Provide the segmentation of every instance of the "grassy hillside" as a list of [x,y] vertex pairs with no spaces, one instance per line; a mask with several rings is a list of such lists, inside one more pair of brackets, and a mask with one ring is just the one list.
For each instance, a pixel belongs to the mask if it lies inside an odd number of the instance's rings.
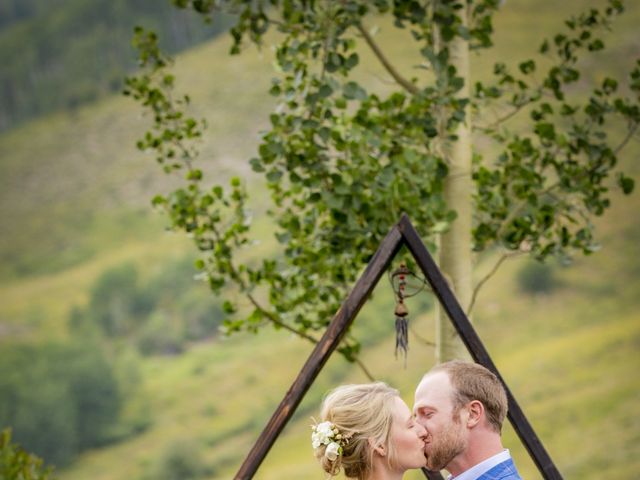
[[207,24],[184,11],[178,12],[169,1],[141,0],[95,0],[90,3],[79,0],[0,0],[0,63],[4,66],[0,72],[0,131],[7,130],[38,116],[60,110],[71,111],[121,89],[123,84],[123,75],[136,67],[135,55],[130,45],[130,39],[134,26],[139,25],[158,30],[163,45],[172,52],[180,51],[212,38],[228,28],[228,17],[217,16],[214,23]]
[[[535,429],[566,478],[596,478],[604,468],[614,478],[632,477],[640,467],[639,426],[634,414],[640,391],[639,368],[640,317],[633,294],[640,288],[637,262],[585,287],[583,279],[595,271],[611,273],[610,260],[619,261],[638,250],[630,241],[605,243],[615,254],[598,256],[558,273],[563,283],[556,292],[542,296],[528,296],[519,291],[513,278],[522,265],[515,262],[484,292],[476,321],[481,335]],[[197,448],[213,479],[230,479],[310,351],[311,347],[282,333],[266,332],[260,336],[220,340],[199,346],[179,359],[156,359],[145,366],[154,422],[153,427],[143,435],[121,445],[88,454],[62,476],[68,479],[107,479],[142,478],[179,443],[188,442]],[[311,459],[308,442],[310,417],[316,415],[321,397],[327,389],[340,383],[367,381],[362,373],[335,356],[329,363],[257,474],[258,479],[325,478]],[[363,358],[376,377],[398,386],[407,402],[411,402],[414,385],[432,361],[432,351],[412,335],[408,369],[403,370],[400,362],[393,359],[392,311],[385,283],[380,284],[375,302],[366,306],[358,319],[357,330],[381,341],[366,346]],[[510,428],[506,429],[505,444],[514,452],[525,478],[541,478]],[[430,311],[413,320],[413,327],[429,338],[433,325]],[[620,216],[639,205],[637,201],[619,210]]]
[[[148,122],[128,99],[112,98],[71,113],[47,117],[0,136],[0,336],[6,342],[17,336],[64,337],[69,308],[87,303],[89,285],[108,267],[133,260],[148,277],[156,267],[191,250],[187,239],[162,232],[162,220],[147,207],[153,192],[171,187],[173,180],[163,177],[151,159],[138,154],[133,145]],[[567,478],[598,478],[603,470],[612,478],[633,477],[640,469],[640,425],[634,416],[640,397],[640,304],[639,195],[615,199],[612,211],[597,224],[604,249],[590,258],[578,259],[572,268],[552,270],[558,284],[549,294],[525,294],[517,286],[525,261],[508,263],[480,294],[475,319],[479,332],[549,452]],[[310,352],[311,346],[280,332],[269,331],[257,336],[245,335],[193,345],[187,353],[174,357],[152,357],[142,361],[142,386],[147,393],[150,427],[141,434],[116,445],[87,452],[58,476],[64,479],[149,479],[178,453],[207,472],[206,479],[230,479]],[[249,51],[239,57],[228,57],[228,39],[219,39],[179,58],[181,88],[191,93],[198,114],[206,117],[210,126],[201,157],[212,183],[239,172],[253,183],[244,160],[251,155],[272,102],[266,93],[271,76],[270,51]],[[407,370],[393,359],[393,323],[391,301],[384,281],[357,321],[357,334],[365,337],[364,360],[376,377],[394,384],[410,404],[415,383],[433,361],[432,349],[413,336]],[[331,360],[260,470],[258,479],[325,478],[310,456],[308,425],[327,389],[341,383],[366,381],[362,373],[337,357]],[[491,61],[517,59],[535,50],[541,30],[555,31],[563,11],[594,3],[585,1],[566,4],[548,1],[507,1],[496,22],[498,46],[493,57],[475,62],[485,74]],[[628,60],[640,50],[636,31],[640,10],[634,6],[612,34],[614,51],[592,65],[593,76],[626,70]],[[408,68],[416,59],[407,58],[402,39],[391,37],[383,24],[380,39],[389,56]],[[540,478],[511,430],[504,436],[526,478]],[[389,82],[379,66],[365,56],[359,73],[373,88],[384,89]],[[432,338],[432,313],[427,310],[412,317],[412,325],[423,337]],[[638,180],[637,145],[626,162]],[[490,256],[478,260],[478,278],[492,266]],[[265,192],[254,183],[259,202]],[[263,220],[258,229],[267,232]]]
[[[174,179],[163,176],[150,157],[146,158],[135,149],[135,140],[144,132],[146,120],[133,102],[124,98],[114,97],[73,114],[62,113],[45,118],[0,136],[0,213],[4,220],[0,226],[0,281],[51,273],[90,259],[98,251],[103,252],[113,246],[112,240],[123,236],[144,238],[144,231],[156,235],[158,224],[148,223],[151,194],[176,183]],[[264,92],[269,84],[269,66],[266,60],[258,60],[255,52],[229,59],[227,70],[219,71],[215,62],[203,62],[202,58],[227,58],[228,44],[218,43],[203,47],[180,59],[178,67],[194,73],[186,76],[184,88],[198,99],[199,114],[206,115],[211,135],[203,146],[203,164],[213,182],[223,181],[231,171],[236,173],[248,170],[245,163],[257,141],[257,133],[271,104]]]

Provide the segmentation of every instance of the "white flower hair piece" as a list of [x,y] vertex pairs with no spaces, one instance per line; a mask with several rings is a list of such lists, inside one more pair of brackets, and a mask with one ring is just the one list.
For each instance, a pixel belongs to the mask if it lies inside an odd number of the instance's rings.
[[314,450],[319,448],[324,445],[326,446],[324,454],[325,458],[331,461],[335,461],[343,452],[343,448],[349,441],[349,436],[343,435],[335,425],[332,422],[326,421],[312,426],[312,432],[311,439]]

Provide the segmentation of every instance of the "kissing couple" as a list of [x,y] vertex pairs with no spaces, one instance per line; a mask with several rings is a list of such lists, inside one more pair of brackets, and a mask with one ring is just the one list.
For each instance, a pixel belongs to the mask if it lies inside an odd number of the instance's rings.
[[338,475],[342,469],[346,478],[362,480],[401,480],[407,470],[425,467],[433,471],[445,469],[450,473],[449,480],[522,480],[509,453],[502,445],[501,430],[507,411],[507,397],[503,386],[496,376],[483,366],[470,362],[455,360],[437,365],[426,373],[416,388],[413,413],[400,397],[398,391],[381,382],[341,386],[330,392],[324,400],[321,411],[321,422],[313,427],[312,440],[315,455],[324,470],[331,476]]

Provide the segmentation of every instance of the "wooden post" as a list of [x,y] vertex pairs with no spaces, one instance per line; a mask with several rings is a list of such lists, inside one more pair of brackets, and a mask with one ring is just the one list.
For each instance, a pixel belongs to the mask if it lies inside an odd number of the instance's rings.
[[438,299],[451,320],[474,360],[494,373],[505,387],[508,399],[508,418],[543,476],[547,480],[563,480],[559,472],[500,374],[475,330],[453,294],[446,281],[407,216],[403,215],[398,225],[408,247],[429,283]]
[[397,227],[394,227],[385,238],[363,274],[331,322],[325,333],[314,349],[287,393],[258,439],[236,475],[235,480],[247,480],[252,478],[273,444],[301,401],[322,368],[339,343],[379,280],[402,245],[402,238]]
[[[234,480],[250,480],[268,453],[273,444],[293,414],[324,365],[337,346],[365,302],[403,244],[407,245],[445,311],[451,320],[474,360],[495,373],[506,389],[509,406],[508,417],[513,426],[545,480],[562,480],[562,477],[529,423],[452,292],[434,261],[407,216],[403,215],[397,225],[393,227],[382,243],[348,297],[334,317],[325,333],[312,352],[300,372],[246,458]],[[441,474],[422,468],[423,473],[431,480],[442,480]]]

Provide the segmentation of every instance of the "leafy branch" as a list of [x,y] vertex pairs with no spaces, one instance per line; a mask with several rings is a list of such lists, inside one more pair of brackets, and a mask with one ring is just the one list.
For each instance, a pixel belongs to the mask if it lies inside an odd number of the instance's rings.
[[[292,282],[276,271],[276,262],[265,260],[258,269],[236,261],[243,247],[248,244],[249,219],[246,207],[247,194],[239,179],[231,178],[229,193],[219,184],[206,191],[202,189],[203,173],[193,165],[199,151],[190,143],[201,137],[206,124],[187,116],[185,110],[189,103],[188,97],[183,97],[177,102],[173,100],[174,78],[164,70],[172,62],[159,51],[155,34],[137,28],[134,43],[141,51],[142,66],[148,71],[136,77],[127,77],[125,94],[133,97],[152,112],[154,120],[152,128],[137,145],[140,150],[155,151],[157,162],[162,165],[165,173],[185,172],[186,188],[178,188],[167,196],[157,195],[153,200],[154,206],[163,208],[171,219],[173,228],[185,231],[192,236],[197,248],[209,256],[196,262],[196,267],[203,271],[213,292],[219,293],[224,287],[235,286],[250,302],[254,310],[244,319],[227,319],[224,324],[227,334],[244,329],[256,331],[265,320],[277,329],[283,329],[314,344],[318,343],[318,339],[306,332],[308,325],[295,327],[282,319],[282,308],[278,314],[266,309],[256,297],[255,291],[267,283],[275,291],[290,289]],[[373,379],[372,374],[357,356],[358,345],[345,340],[339,350],[347,360],[356,363],[367,377]],[[227,300],[222,307],[229,316],[237,313],[237,305]]]
[[[521,61],[519,68],[522,78],[510,73],[504,64],[496,64],[494,71],[499,80],[493,87],[476,84],[475,99],[498,101],[510,88],[514,89],[510,102],[513,110],[480,130],[502,146],[502,151],[492,167],[477,160],[474,175],[477,187],[477,219],[474,236],[478,252],[493,242],[515,252],[524,240],[531,246],[531,253],[540,260],[551,254],[566,258],[571,250],[582,250],[586,255],[597,248],[593,239],[593,228],[587,214],[575,219],[572,213],[579,204],[589,215],[601,215],[609,205],[607,181],[618,162],[618,156],[637,130],[640,119],[638,108],[638,63],[630,75],[628,89],[636,98],[615,97],[619,82],[607,77],[589,93],[586,101],[573,94],[574,99],[569,102],[569,85],[576,82],[581,76],[577,67],[579,55],[605,49],[605,42],[595,34],[610,27],[612,19],[623,12],[622,2],[611,0],[604,10],[593,9],[565,21],[569,33],[559,33],[553,37],[554,55],[546,39],[538,52],[558,61],[549,67],[542,83],[531,87],[529,83],[536,69],[534,60]],[[526,108],[530,106],[531,132],[516,134],[507,130],[497,131],[501,124]],[[613,147],[602,125],[623,121],[627,130],[621,143]],[[616,181],[626,195],[632,192],[634,181],[619,171]]]
[[[436,2],[344,0],[320,3],[297,0],[258,2],[247,0],[172,0],[179,8],[190,8],[207,18],[222,10],[236,13],[231,54],[240,53],[246,41],[260,47],[270,27],[281,32],[274,49],[278,75],[269,90],[278,103],[250,165],[265,178],[274,205],[270,212],[283,253],[276,261],[264,260],[257,266],[240,259],[250,241],[246,193],[236,178],[229,187],[203,188],[202,172],[196,167],[197,150],[193,147],[207,125],[185,115],[190,98],[172,96],[174,78],[164,72],[170,63],[158,50],[155,36],[139,30],[135,40],[147,72],[127,80],[127,92],[152,111],[155,124],[137,147],[154,151],[165,171],[185,174],[186,186],[153,201],[168,212],[174,227],[189,233],[204,256],[198,265],[214,293],[233,285],[249,300],[253,310],[246,318],[227,319],[226,331],[256,330],[269,323],[315,343],[314,333],[325,329],[348,290],[400,212],[408,212],[432,250],[437,236],[445,232],[457,213],[449,208],[442,192],[450,171],[443,143],[456,142],[455,128],[465,121],[469,104],[477,111],[504,104],[511,109],[479,130],[500,153],[489,161],[481,146],[474,150],[474,248],[479,252],[496,245],[507,251],[476,287],[468,310],[472,309],[479,291],[504,261],[528,245],[530,254],[541,260],[551,255],[566,257],[576,251],[590,254],[596,247],[591,217],[603,214],[610,204],[608,183],[613,175],[625,195],[633,190],[635,181],[617,170],[618,156],[635,135],[639,124],[640,63],[635,65],[628,84],[621,89],[614,78],[605,78],[584,98],[576,96],[571,87],[581,76],[578,59],[606,48],[598,34],[624,9],[621,0],[610,0],[604,9],[592,9],[566,21],[566,31],[543,43],[538,53],[552,60],[540,82],[535,80],[537,65],[532,59],[519,62],[517,74],[497,63],[493,85],[476,84],[472,98],[461,98],[465,81],[449,59],[450,42],[463,40],[476,51],[492,47],[492,17],[499,7],[499,0],[443,0]],[[408,79],[396,68],[365,27],[373,15],[392,15],[395,27],[408,29],[429,73],[428,78]],[[358,43],[364,43],[395,81],[398,88],[385,96],[369,90],[352,75],[360,62]],[[347,336],[339,349],[347,359],[358,363],[359,342]],[[525,111],[529,113],[529,123],[518,132],[505,129],[506,122]],[[604,125],[622,121],[626,127],[618,143],[612,142]],[[226,300],[225,309],[230,316],[238,313],[235,303]],[[469,27],[459,15],[469,15]]]

